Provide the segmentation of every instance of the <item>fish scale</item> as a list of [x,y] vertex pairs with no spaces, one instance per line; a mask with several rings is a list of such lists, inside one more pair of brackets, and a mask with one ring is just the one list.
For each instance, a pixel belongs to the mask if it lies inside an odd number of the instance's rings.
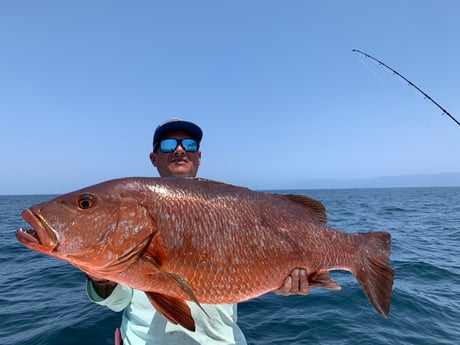
[[158,312],[171,321],[193,330],[194,322],[184,299],[198,303],[215,304],[237,303],[256,297],[280,287],[287,276],[296,268],[306,268],[310,286],[339,290],[339,285],[329,279],[328,271],[338,269],[350,271],[357,279],[371,303],[385,317],[389,311],[394,273],[389,265],[390,236],[387,232],[345,233],[326,226],[327,218],[324,206],[318,201],[302,196],[264,193],[209,180],[190,178],[125,178],[108,181],[73,192],[31,207],[22,213],[23,217],[35,230],[35,235],[20,228],[16,234],[17,239],[30,249],[67,261],[90,275],[123,284],[145,292]]

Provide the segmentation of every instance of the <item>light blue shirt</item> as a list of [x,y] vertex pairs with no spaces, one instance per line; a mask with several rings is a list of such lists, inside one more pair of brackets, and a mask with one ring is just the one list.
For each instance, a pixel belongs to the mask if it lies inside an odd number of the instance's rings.
[[107,307],[118,312],[123,310],[121,329],[124,345],[199,345],[246,345],[245,337],[237,324],[237,304],[216,305],[206,304],[201,304],[209,317],[193,302],[187,302],[195,322],[196,331],[192,332],[180,326],[169,322],[154,309],[144,292],[118,284],[111,294],[105,299],[101,298],[95,291],[91,282],[87,281],[86,289],[89,298],[96,303]]

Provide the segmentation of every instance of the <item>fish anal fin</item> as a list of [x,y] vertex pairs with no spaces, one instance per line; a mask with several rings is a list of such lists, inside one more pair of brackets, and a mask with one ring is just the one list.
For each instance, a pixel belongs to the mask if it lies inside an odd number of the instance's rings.
[[327,218],[326,209],[324,205],[319,201],[302,195],[290,194],[286,194],[284,195],[278,194],[278,196],[287,198],[288,199],[307,208],[313,215],[318,222],[325,224],[327,223]]
[[169,321],[175,324],[178,324],[187,329],[191,331],[195,331],[195,323],[192,317],[190,309],[184,300],[154,292],[146,292],[147,297],[156,310]]
[[335,290],[341,290],[341,288],[338,284],[331,280],[328,274],[328,272],[321,271],[319,272],[314,272],[308,276],[309,284],[311,287],[326,288],[324,289]]

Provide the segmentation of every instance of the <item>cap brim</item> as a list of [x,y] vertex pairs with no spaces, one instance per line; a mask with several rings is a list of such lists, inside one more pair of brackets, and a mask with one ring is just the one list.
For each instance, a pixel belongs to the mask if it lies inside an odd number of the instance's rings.
[[154,145],[158,143],[167,133],[174,131],[182,131],[187,133],[191,135],[191,137],[200,143],[203,135],[201,128],[195,124],[191,122],[179,120],[174,120],[161,125],[157,127],[154,134],[153,143]]

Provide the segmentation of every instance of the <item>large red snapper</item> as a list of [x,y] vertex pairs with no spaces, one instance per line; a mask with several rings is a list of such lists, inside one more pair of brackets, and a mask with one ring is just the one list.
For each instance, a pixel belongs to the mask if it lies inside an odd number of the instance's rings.
[[342,233],[327,226],[325,210],[321,202],[301,196],[264,193],[209,180],[189,178],[124,178],[105,182],[70,193],[31,207],[21,214],[34,230],[19,229],[16,233],[17,239],[28,248],[67,261],[92,276],[111,280],[146,292],[154,307],[169,320],[194,330],[194,322],[184,300],[213,304],[236,303],[256,297],[278,288],[294,268],[306,268],[310,286],[336,289],[340,287],[327,276],[329,270],[348,270],[355,276],[371,303],[380,314],[386,316],[389,312],[394,272],[389,266],[390,234],[383,232],[361,233]]

